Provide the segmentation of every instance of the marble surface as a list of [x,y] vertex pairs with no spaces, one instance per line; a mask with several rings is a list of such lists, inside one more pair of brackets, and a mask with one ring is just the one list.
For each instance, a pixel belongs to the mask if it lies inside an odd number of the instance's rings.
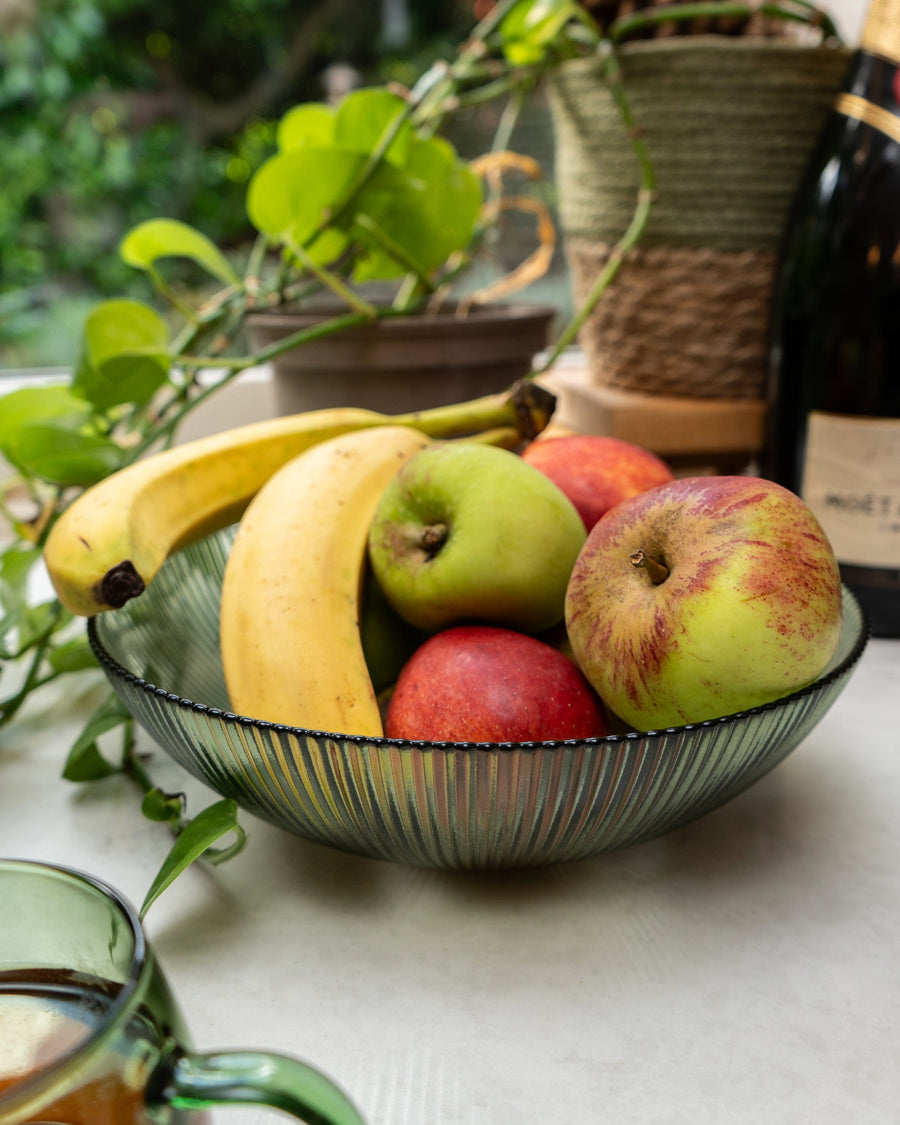
[[[900,870],[900,641],[874,640],[832,711],[788,759],[748,791],[715,812],[660,839],[588,860],[532,871],[480,874],[414,869],[352,856],[309,843],[241,814],[251,839],[243,853],[222,866],[194,865],[149,910],[146,927],[201,1048],[261,1047],[297,1055],[323,1069],[349,1091],[371,1125],[622,1125],[836,1125],[896,1122],[900,1088],[898,1061]],[[121,778],[76,787],[59,778],[68,747],[105,689],[99,681],[79,695],[46,696],[5,733],[0,748],[0,854],[65,863],[101,875],[139,904],[170,845],[167,831],[141,817],[136,792]],[[193,813],[215,798],[147,741],[150,769],[164,788],[185,790]],[[260,1108],[228,1108],[213,1115],[220,1125],[257,1125],[285,1118]]]

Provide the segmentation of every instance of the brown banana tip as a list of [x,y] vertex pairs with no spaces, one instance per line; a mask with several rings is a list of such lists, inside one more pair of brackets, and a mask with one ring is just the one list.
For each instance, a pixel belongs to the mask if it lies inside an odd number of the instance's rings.
[[145,583],[129,559],[124,561],[109,569],[94,589],[98,603],[120,609],[128,600],[141,594],[145,589]]
[[523,437],[527,440],[532,440],[546,428],[556,408],[557,396],[545,387],[529,379],[521,379],[512,386],[511,399],[516,415],[517,425]]

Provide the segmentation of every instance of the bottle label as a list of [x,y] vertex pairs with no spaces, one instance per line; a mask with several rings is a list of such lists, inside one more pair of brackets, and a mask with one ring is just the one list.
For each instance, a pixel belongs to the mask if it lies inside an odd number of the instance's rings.
[[861,37],[861,45],[863,49],[895,62],[900,62],[900,8],[895,0],[872,0],[864,25]]
[[892,568],[900,567],[900,419],[859,417],[813,412],[809,415],[807,446],[801,495],[822,525],[840,562],[864,566]]

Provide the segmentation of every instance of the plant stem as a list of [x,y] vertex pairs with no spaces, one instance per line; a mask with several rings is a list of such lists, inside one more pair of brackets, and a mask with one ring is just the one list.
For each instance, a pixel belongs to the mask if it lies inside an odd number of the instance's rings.
[[344,217],[357,198],[361,190],[369,181],[381,162],[384,155],[404,124],[408,122],[413,108],[407,104],[391,121],[384,131],[364,164],[343,195],[325,217],[322,223],[304,243],[306,247],[312,244],[325,228],[336,223]]
[[491,146],[493,152],[501,152],[509,150],[512,134],[519,119],[525,102],[526,90],[524,86],[516,86],[512,90],[508,101],[501,115]]
[[402,246],[393,239],[372,219],[366,213],[360,213],[355,218],[357,225],[367,232],[384,250],[409,272],[415,275],[419,286],[429,293],[434,291],[434,286],[428,277],[422,273],[418,265]]
[[320,282],[348,304],[357,313],[370,319],[374,319],[376,311],[374,306],[347,287],[337,275],[321,266],[313,259],[303,247],[291,241],[287,244],[292,253],[296,255],[302,263],[305,269],[314,275]]
[[259,278],[269,246],[269,237],[261,233],[256,239],[250,253],[245,271],[244,282],[248,296],[252,302],[257,295]]
[[622,237],[612,249],[603,267],[591,286],[585,298],[555,342],[547,358],[532,374],[537,375],[544,373],[553,365],[565,349],[575,341],[580,331],[620,268],[628,251],[638,243],[646,228],[655,196],[656,182],[655,170],[625,94],[622,76],[613,44],[606,44],[604,71],[610,85],[611,92],[631,141],[639,167],[640,180],[635,209],[628,227]]
[[[25,702],[31,692],[58,677],[59,673],[55,672],[40,678],[40,664],[51,643],[48,635],[36,644],[32,651],[31,660],[24,680],[18,691],[12,696],[0,703],[0,727],[8,722],[18,711]],[[59,606],[57,617],[63,608]]]
[[646,29],[670,22],[683,22],[706,18],[721,19],[746,18],[757,15],[804,23],[821,29],[825,38],[840,38],[840,34],[832,19],[822,10],[798,0],[796,8],[788,4],[774,3],[764,3],[757,5],[719,0],[699,0],[695,3],[673,4],[647,8],[614,20],[608,28],[609,38],[617,44],[635,31]]
[[429,81],[417,84],[412,94],[415,106],[414,119],[418,124],[434,121],[436,128],[449,106],[444,105],[447,98],[456,97],[458,83],[478,73],[484,62],[484,57],[487,51],[486,40],[519,0],[500,0],[476,26],[449,66],[443,63],[436,72],[436,77],[429,71]]
[[147,272],[159,294],[173,306],[185,319],[189,324],[198,324],[197,312],[186,302],[178,294],[168,283],[155,267],[150,265]]
[[376,308],[373,317],[365,313],[353,312],[339,315],[299,330],[274,342],[253,355],[230,357],[183,356],[183,360],[186,364],[202,368],[221,368],[230,370],[235,374],[249,367],[264,364],[279,355],[293,348],[344,329],[368,323],[373,319],[380,319],[393,315],[400,315],[395,310]]

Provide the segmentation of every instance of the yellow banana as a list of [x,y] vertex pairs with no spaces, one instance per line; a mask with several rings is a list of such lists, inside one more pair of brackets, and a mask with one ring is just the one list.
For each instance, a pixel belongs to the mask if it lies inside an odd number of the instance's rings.
[[242,519],[225,568],[221,600],[220,640],[225,678],[233,710],[253,718],[324,731],[381,736],[382,724],[359,633],[359,604],[365,564],[368,529],[383,489],[402,463],[431,442],[426,435],[407,427],[387,426],[349,433],[317,445],[286,464],[259,490]]
[[239,427],[149,456],[111,475],[83,493],[61,515],[49,535],[43,555],[58,599],[71,613],[88,616],[119,606],[141,593],[170,553],[238,519],[262,484],[283,464],[317,443],[350,431],[387,425],[409,425],[435,437],[461,436],[495,427],[511,427],[524,440],[543,430],[552,414],[555,397],[537,384],[522,382],[505,394],[398,416],[345,407],[308,412]]

